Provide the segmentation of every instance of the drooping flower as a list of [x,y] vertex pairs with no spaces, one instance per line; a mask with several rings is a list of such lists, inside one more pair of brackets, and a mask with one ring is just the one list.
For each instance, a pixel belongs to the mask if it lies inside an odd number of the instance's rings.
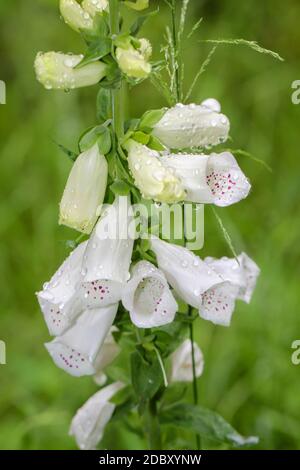
[[88,234],[91,232],[96,222],[105,196],[108,172],[108,165],[104,156],[100,154],[97,143],[89,150],[79,155],[72,167],[63,195],[60,205],[60,216],[59,223]]
[[118,308],[118,303],[105,308],[99,309],[92,309],[84,311],[79,317],[76,323],[62,335],[55,338],[52,342],[45,344],[48,351],[56,365],[70,374],[77,377],[87,375],[94,375],[96,372],[96,360],[100,350],[114,321]]
[[139,143],[133,140],[129,140],[126,144],[126,148],[128,152],[128,164],[136,185],[145,198],[151,198],[158,202],[174,203],[185,199],[185,194],[180,179],[174,174],[173,170],[167,168],[162,164],[160,154],[156,151],[150,149],[146,146]]
[[97,84],[99,81],[105,77],[107,71],[107,67],[104,63],[97,61],[81,66],[83,67],[76,68],[83,58],[83,55],[64,54],[59,52],[39,52],[36,57],[34,65],[37,79],[45,88],[49,90],[54,89],[69,90],[77,88],[89,86]]
[[45,284],[43,290],[37,294],[38,300],[51,336],[52,335],[60,335],[73,323],[81,311],[81,303],[77,296],[77,287],[81,277],[81,266],[87,242],[83,242],[76,248],[64,262],[48,283]]
[[94,381],[100,386],[104,385],[107,379],[107,378],[103,370],[114,361],[120,352],[120,347],[116,342],[113,336],[114,331],[115,332],[119,330],[114,326],[112,326],[106,338],[102,347],[99,352],[95,361],[95,368],[96,372],[94,376]]
[[79,295],[86,308],[95,308],[104,307],[116,303],[121,299],[123,287],[130,277],[129,271],[134,243],[134,236],[130,232],[130,224],[132,220],[131,208],[127,197],[117,197],[112,205],[105,209],[103,214],[95,228],[91,236],[86,249],[82,265],[82,277],[79,289]]
[[256,263],[251,259],[245,253],[241,253],[236,259],[232,259],[224,257],[220,259],[210,258],[212,257],[205,258],[205,263],[213,269],[225,280],[239,287],[237,298],[247,303],[250,303],[260,271],[260,270]]
[[199,203],[212,203],[218,206],[224,207],[238,202],[248,196],[251,186],[248,180],[240,168],[233,155],[228,152],[223,152],[219,154],[214,153],[210,155],[170,154],[162,155],[162,161],[164,165],[174,170],[176,175],[181,181],[186,193],[186,200]]
[[[193,373],[192,350],[192,344],[190,340],[186,339],[174,352],[171,356],[171,362],[172,366],[171,373],[171,382],[193,382]],[[202,375],[204,367],[204,360],[202,352],[196,342],[193,342],[195,363],[196,377],[200,377]]]
[[156,137],[167,147],[172,149],[181,149],[195,147],[203,147],[216,145],[227,140],[230,127],[228,118],[224,115],[216,111],[216,105],[214,109],[204,104],[200,105],[191,104],[185,105],[178,103],[176,106],[168,110],[161,119],[154,127],[152,133]]
[[110,420],[115,409],[115,405],[110,401],[114,395],[124,387],[124,384],[120,382],[116,382],[102,389],[94,395],[78,410],[71,423],[70,430],[70,435],[75,437],[78,447],[83,450],[94,450],[99,442],[101,441],[106,426]]
[[164,274],[152,264],[146,261],[141,261],[134,266],[131,278],[125,287],[123,292],[122,301],[124,306],[129,312],[132,321],[138,328],[149,328],[156,327],[167,324],[173,321],[177,310],[178,306],[171,292]]
[[150,43],[147,39],[143,38],[138,40],[139,44],[138,47],[130,41],[125,42],[116,48],[116,58],[121,71],[129,77],[140,79],[148,77],[151,72],[151,65],[149,61],[152,53],[152,48]]
[[234,310],[236,300],[238,293],[238,287],[224,279],[197,256],[186,248],[162,241],[158,238],[153,236],[151,239],[151,247],[156,255],[159,268],[163,271],[169,283],[173,288],[182,300],[198,310],[201,317],[214,323],[226,326],[230,324],[232,314]]

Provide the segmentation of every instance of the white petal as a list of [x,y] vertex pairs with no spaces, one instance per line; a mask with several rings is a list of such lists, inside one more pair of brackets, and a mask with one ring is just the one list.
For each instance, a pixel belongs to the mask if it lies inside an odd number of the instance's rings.
[[251,186],[247,178],[241,170],[232,154],[228,152],[225,152],[220,154],[212,154],[208,160],[207,173],[207,182],[211,190],[214,199],[214,203],[218,206],[225,207],[238,202],[248,196]]
[[152,264],[146,261],[141,261],[134,267],[131,279],[127,284],[123,292],[122,301],[125,308],[129,311],[132,322],[139,328],[149,328],[156,327],[167,324],[173,321],[178,308],[178,306],[171,292],[164,274]]
[[169,283],[181,298],[183,300],[190,305],[199,309],[202,303],[201,295],[211,287],[222,282],[222,278],[211,269],[197,256],[187,249],[183,247],[162,241],[156,237],[152,237],[151,242],[152,249],[156,255],[159,268],[163,271]]
[[228,281],[239,287],[238,298],[248,303],[250,302],[256,283],[258,277],[260,273],[260,270],[254,261],[249,258],[244,252],[236,259],[223,258],[219,259],[209,258],[205,259],[206,263],[219,274],[220,274],[225,281]]
[[[193,373],[192,350],[192,345],[191,341],[187,338],[174,352],[171,356],[172,367],[171,378],[171,382],[193,382]],[[202,352],[198,345],[194,341],[194,355],[195,361],[196,377],[200,377],[202,375],[204,367],[204,360]]]
[[96,358],[95,363],[95,367],[96,373],[94,377],[95,382],[99,385],[103,384],[103,380],[107,378],[103,373],[103,371],[108,365],[112,363],[119,354],[121,350],[118,344],[116,343],[112,334],[115,331],[117,331],[117,328],[113,326],[107,336],[102,347],[101,348]]
[[57,366],[74,376],[93,375],[95,372],[95,361],[98,353],[103,344],[116,316],[118,305],[114,305],[103,309],[89,310],[85,311],[79,318],[75,325],[71,328],[63,335],[58,337],[50,343],[45,345],[53,360]]
[[134,238],[129,232],[129,227],[132,222],[132,212],[128,197],[117,197],[114,204],[105,209],[101,218],[94,230],[88,243],[84,257],[82,269],[82,278],[84,283],[89,283],[100,280],[108,280],[121,283],[125,282],[130,278],[129,270],[133,250]]
[[163,164],[169,168],[172,168],[180,179],[183,187],[186,191],[186,196],[185,200],[200,203],[214,203],[214,198],[210,189],[207,183],[207,167],[209,156],[203,154],[199,155],[181,154],[170,154],[161,157]]
[[97,445],[101,440],[106,426],[111,418],[115,408],[115,404],[108,402],[116,393],[124,387],[124,384],[120,382],[116,382],[104,388],[91,397],[77,412],[71,423],[70,430],[70,435],[75,437],[78,447],[83,450],[90,450],[95,449]]
[[202,299],[203,303],[199,311],[200,317],[206,320],[208,320],[215,324],[226,326],[230,325],[232,315],[234,311],[235,305],[235,301],[237,297],[238,292],[238,288],[229,282],[224,282],[221,284],[215,285],[209,289],[202,295]]
[[52,335],[60,335],[72,324],[81,311],[81,305],[77,298],[77,287],[81,277],[81,265],[87,242],[83,242],[73,251],[54,275],[49,283],[45,284],[43,291],[37,293],[38,300],[51,336]]
[[174,107],[168,110],[159,122],[155,126],[153,130],[153,135],[157,137],[163,144],[169,148],[178,149],[216,145],[227,140],[230,126],[228,118],[224,115],[213,111],[208,106],[189,104],[191,105],[183,105],[179,103]]

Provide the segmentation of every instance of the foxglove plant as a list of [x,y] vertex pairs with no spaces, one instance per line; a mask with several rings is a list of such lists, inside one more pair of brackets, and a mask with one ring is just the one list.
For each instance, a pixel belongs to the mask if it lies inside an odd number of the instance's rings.
[[[59,0],[60,12],[66,24],[81,35],[86,45],[85,53],[78,55],[50,52],[37,54],[35,65],[37,79],[47,89],[69,90],[98,84],[97,108],[98,124],[84,132],[79,139],[77,155],[61,146],[72,160],[73,165],[61,200],[59,222],[81,232],[80,238],[72,242],[73,250],[51,279],[37,295],[49,332],[54,338],[46,347],[55,364],[74,377],[92,375],[97,386],[108,384],[88,400],[73,418],[70,431],[81,449],[94,449],[100,444],[109,421],[117,419],[119,407],[127,410],[126,421],[141,416],[141,427],[135,431],[147,437],[149,449],[159,449],[172,444],[163,440],[165,426],[175,424],[196,433],[196,447],[200,449],[200,437],[231,446],[241,446],[257,443],[257,438],[243,438],[221,417],[213,411],[199,406],[197,381],[204,369],[204,355],[194,340],[196,322],[200,317],[217,325],[229,326],[238,299],[250,303],[260,269],[245,253],[233,258],[202,258],[187,248],[185,237],[175,243],[161,239],[162,229],[160,222],[153,233],[149,218],[143,234],[138,232],[134,206],[139,203],[174,204],[181,209],[191,203],[196,211],[200,203],[223,207],[237,203],[248,196],[251,186],[232,153],[227,150],[209,153],[211,147],[224,143],[229,137],[230,123],[217,100],[209,98],[198,104],[188,103],[183,99],[182,75],[182,39],[185,28],[185,17],[189,0],[183,0],[179,26],[177,21],[175,0],[165,0],[171,10],[172,28],[167,27],[167,44],[163,61],[151,62],[152,47],[148,39],[137,37],[144,22],[153,12],[141,16],[128,31],[121,27],[121,5],[138,12],[149,8],[149,0]],[[167,99],[167,107],[159,110],[148,110],[141,118],[124,122],[122,110],[124,82],[133,86],[149,77]],[[174,403],[165,391],[183,382],[193,384],[193,404],[184,403],[183,396]],[[124,379],[128,366],[124,362],[130,353],[131,375]],[[184,446],[191,449],[194,445],[188,440]],[[169,76],[170,83],[165,83],[164,72]],[[197,81],[197,76],[188,95]]]

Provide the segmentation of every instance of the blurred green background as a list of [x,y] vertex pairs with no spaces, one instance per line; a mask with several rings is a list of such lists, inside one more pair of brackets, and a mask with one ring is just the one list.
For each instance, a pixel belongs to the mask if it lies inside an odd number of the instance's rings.
[[[244,156],[239,158],[240,165],[252,181],[253,191],[246,201],[218,212],[231,235],[237,250],[245,250],[261,266],[262,274],[251,306],[239,304],[230,328],[217,327],[200,320],[196,323],[198,341],[205,355],[206,369],[199,382],[200,402],[218,411],[242,433],[259,435],[261,449],[300,449],[300,368],[291,363],[291,343],[300,337],[299,286],[300,264],[299,229],[299,125],[300,107],[291,103],[291,83],[300,77],[299,67],[300,51],[300,3],[296,0],[274,0],[238,2],[234,0],[191,0],[188,28],[200,17],[205,17],[201,27],[185,47],[187,88],[211,47],[198,41],[204,38],[246,38],[278,52],[285,58],[284,64],[240,46],[220,46],[206,73],[202,75],[192,99],[197,103],[208,97],[216,97],[231,120],[232,148],[243,148],[270,165],[274,173],[269,173],[263,166]],[[47,92],[36,82],[33,71],[34,56],[40,50],[82,51],[81,39],[60,20],[56,0],[0,0],[0,79],[7,83],[7,105],[0,105],[0,189],[0,265],[1,287],[0,338],[7,343],[7,365],[0,365],[0,449],[70,449],[76,446],[67,433],[70,420],[75,411],[97,388],[90,378],[77,379],[70,377],[54,366],[43,345],[49,338],[34,294],[51,275],[66,255],[65,240],[74,237],[74,233],[57,226],[58,204],[71,164],[54,143],[53,139],[74,149],[80,132],[95,122],[95,87],[69,93]],[[148,81],[132,90],[127,112],[137,117],[149,108],[161,107],[166,104]],[[156,59],[160,57],[160,47],[170,12],[163,1],[153,2],[161,6],[160,13],[148,23],[142,33],[153,41]],[[206,244],[202,254],[216,256],[231,255],[208,208],[206,214]],[[108,428],[104,444],[108,448],[141,448],[146,444],[127,431],[113,425]]]

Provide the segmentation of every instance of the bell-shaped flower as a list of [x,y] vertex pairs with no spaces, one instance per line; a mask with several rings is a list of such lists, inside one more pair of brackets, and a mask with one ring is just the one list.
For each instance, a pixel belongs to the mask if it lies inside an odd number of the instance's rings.
[[103,370],[114,361],[119,354],[121,350],[119,346],[116,342],[113,336],[113,333],[119,330],[113,325],[105,340],[103,345],[98,354],[95,363],[95,368],[96,372],[94,376],[94,380],[99,386],[103,385],[106,381],[106,376]]
[[69,433],[70,435],[75,437],[78,447],[82,450],[95,450],[96,446],[101,441],[106,426],[110,420],[115,409],[115,405],[110,402],[114,395],[124,387],[124,384],[120,382],[115,382],[102,389],[95,394],[79,409],[72,420]]
[[102,309],[95,309],[87,310],[81,315],[73,326],[62,335],[55,338],[52,342],[45,344],[48,351],[56,365],[70,374],[74,376],[94,375],[96,371],[95,365],[98,354],[114,321],[118,308],[118,303]]
[[242,253],[236,258],[231,259],[224,257],[220,259],[217,259],[209,257],[205,259],[206,264],[216,272],[225,280],[235,285],[239,288],[237,298],[247,303],[250,303],[260,271],[260,270],[256,263],[244,253]]
[[156,151],[150,149],[146,146],[139,143],[133,140],[129,140],[126,144],[126,148],[128,152],[128,164],[136,185],[142,194],[144,198],[150,198],[160,202],[171,203],[178,202],[185,199],[185,191],[184,191],[180,180],[174,173],[172,169],[169,169],[162,164],[160,154]]
[[146,261],[140,261],[134,267],[132,271],[132,275],[130,280],[127,284],[123,291],[122,301],[124,306],[129,312],[133,324],[140,328],[147,328],[158,327],[170,323],[174,320],[178,307],[177,303],[172,294],[164,274],[152,264]]
[[48,283],[45,283],[43,290],[36,294],[47,325],[49,330],[50,334],[55,336],[63,333],[74,321],[81,311],[81,304],[77,296],[77,288],[78,284],[81,279],[81,266],[87,242],[83,242],[74,250],[57,271]]
[[186,200],[198,203],[211,203],[223,207],[236,203],[248,196],[251,186],[248,180],[240,168],[236,160],[232,154],[228,152],[224,152],[219,154],[214,153],[210,155],[168,154],[162,156],[162,161],[164,165],[174,170],[176,175],[181,181],[186,193]]
[[72,167],[63,195],[60,205],[60,216],[59,223],[70,227],[87,234],[91,232],[98,218],[104,198],[106,190],[108,171],[108,165],[105,157],[101,155],[97,144],[90,149],[79,155]]
[[173,149],[181,149],[195,147],[206,147],[218,144],[227,140],[230,127],[228,118],[222,114],[205,105],[198,105],[192,104],[186,105],[179,103],[167,111],[158,123],[154,127],[152,133],[156,137],[167,147]]
[[138,40],[138,47],[136,47],[136,43],[133,44],[132,41],[126,41],[117,48],[115,53],[118,64],[122,72],[129,77],[133,78],[142,79],[148,77],[151,72],[151,65],[149,61],[152,53],[152,47],[150,43],[147,39],[143,38]]
[[59,52],[39,52],[36,57],[34,65],[37,79],[45,88],[49,90],[54,89],[69,90],[82,87],[90,86],[96,84],[105,77],[107,70],[107,65],[99,61],[92,62],[77,68],[75,67],[83,60],[83,55],[66,54]]
[[89,240],[84,256],[82,267],[82,278],[79,291],[79,295],[86,308],[96,308],[103,307],[118,302],[121,298],[123,285],[127,282],[130,276],[129,271],[133,249],[134,241],[134,234],[130,232],[130,225],[133,219],[131,207],[129,203],[129,198],[125,197],[116,197],[114,204],[105,209]]
[[214,323],[226,326],[230,324],[231,317],[234,310],[236,297],[238,292],[238,287],[226,281],[203,261],[197,256],[186,248],[162,241],[158,238],[153,236],[151,239],[151,247],[156,256],[159,268],[163,271],[169,283],[181,299],[198,310],[201,317]]
[[[193,382],[193,371],[192,348],[192,343],[190,339],[186,339],[171,355],[171,382]],[[195,341],[193,344],[194,353],[195,367],[196,377],[200,377],[202,375],[204,367],[204,362],[203,353]]]

